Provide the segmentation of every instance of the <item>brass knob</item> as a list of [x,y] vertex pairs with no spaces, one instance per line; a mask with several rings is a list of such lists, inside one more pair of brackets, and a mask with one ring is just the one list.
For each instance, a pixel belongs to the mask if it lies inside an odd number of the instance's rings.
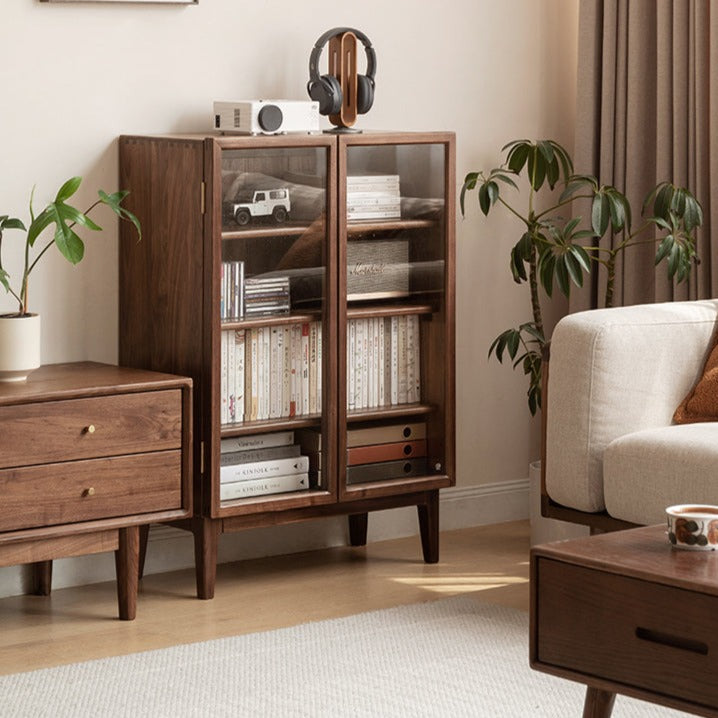
[[93,487],[89,487],[82,491],[82,496],[85,497],[93,496],[95,493],[95,488]]
[[94,425],[92,424],[91,424],[86,427],[85,426],[84,432],[87,433],[92,434],[94,433],[96,429]]

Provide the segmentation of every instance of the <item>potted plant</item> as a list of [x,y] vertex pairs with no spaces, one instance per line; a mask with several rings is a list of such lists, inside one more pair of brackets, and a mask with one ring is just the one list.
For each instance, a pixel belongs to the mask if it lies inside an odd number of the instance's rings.
[[[523,230],[510,255],[510,268],[515,282],[529,284],[532,319],[518,327],[505,330],[493,341],[488,351],[501,362],[507,353],[515,368],[520,366],[529,379],[528,404],[532,415],[541,407],[541,373],[542,351],[548,340],[544,330],[539,285],[550,298],[555,286],[568,297],[572,284],[582,287],[585,275],[602,268],[606,273],[605,307],[612,307],[616,262],[621,253],[639,244],[652,243],[657,245],[655,264],[666,261],[668,277],[680,283],[688,277],[693,263],[697,261],[695,231],[703,222],[702,207],[690,191],[666,181],[660,182],[647,196],[642,207],[640,225],[634,228],[632,208],[626,196],[612,185],[603,185],[592,175],[574,174],[572,160],[566,149],[552,140],[535,141],[517,140],[504,146],[505,162],[489,172],[471,172],[467,174],[460,193],[461,210],[464,215],[466,193],[476,189],[479,208],[485,216],[497,205],[522,221]],[[528,186],[524,207],[520,207],[507,193],[520,191],[515,178],[525,176]],[[570,205],[581,199],[590,207],[590,221],[584,222],[581,216],[570,216]],[[550,199],[539,208],[537,198],[542,190]],[[551,192],[560,184],[563,190],[558,197]],[[600,243],[607,234],[611,241]]]
[[[43,211],[35,215],[33,207],[34,189],[31,194],[29,208],[30,222],[27,227],[20,219],[0,214],[0,282],[19,304],[16,312],[0,315],[0,381],[21,381],[26,379],[29,372],[40,366],[40,316],[28,311],[28,283],[30,274],[47,251],[55,244],[64,257],[73,264],[79,263],[84,255],[84,243],[74,229],[78,225],[92,231],[102,230],[88,215],[97,205],[106,205],[122,219],[132,222],[141,238],[141,228],[136,216],[121,205],[128,192],[122,190],[109,195],[100,189],[96,200],[84,213],[67,203],[81,185],[82,177],[73,177],[63,184],[58,191],[54,200],[47,205]],[[10,277],[3,264],[3,236],[6,230],[17,230],[24,233],[24,257],[19,282],[13,287]],[[38,250],[37,241],[48,227],[53,227],[53,236]]]

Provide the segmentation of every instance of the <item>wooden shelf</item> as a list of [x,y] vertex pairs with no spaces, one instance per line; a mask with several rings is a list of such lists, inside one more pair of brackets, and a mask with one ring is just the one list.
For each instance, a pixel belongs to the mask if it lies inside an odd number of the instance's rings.
[[268,433],[272,432],[319,426],[321,425],[321,414],[315,414],[306,416],[265,420],[259,421],[251,421],[233,424],[222,424],[220,430],[222,438],[252,434]]
[[243,329],[264,326],[271,326],[303,323],[315,321],[321,319],[322,315],[322,310],[313,310],[315,311],[298,314],[269,314],[255,318],[230,321],[221,321],[221,330]]
[[263,238],[297,236],[304,234],[309,228],[308,224],[296,225],[281,224],[268,226],[251,227],[247,229],[227,230],[223,230],[221,233],[222,240],[255,238]]
[[358,307],[352,306],[347,309],[347,318],[352,319],[369,318],[387,316],[412,315],[419,314],[431,314],[434,310],[432,305],[422,304],[420,305],[396,305],[364,306]]
[[388,219],[371,221],[359,220],[347,222],[347,233],[349,236],[370,233],[379,231],[382,232],[394,230],[409,230],[430,228],[436,226],[436,220],[416,219]]
[[406,416],[414,416],[431,414],[435,409],[433,405],[419,404],[400,404],[398,405],[384,406],[347,412],[347,422],[353,422],[368,421],[400,418]]

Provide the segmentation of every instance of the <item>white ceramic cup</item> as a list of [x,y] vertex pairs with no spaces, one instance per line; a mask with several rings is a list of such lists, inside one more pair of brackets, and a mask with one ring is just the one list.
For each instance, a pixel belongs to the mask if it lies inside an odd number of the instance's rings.
[[712,551],[718,549],[718,506],[697,504],[683,504],[671,506],[666,509],[668,524],[668,537],[671,544],[676,548],[692,550]]

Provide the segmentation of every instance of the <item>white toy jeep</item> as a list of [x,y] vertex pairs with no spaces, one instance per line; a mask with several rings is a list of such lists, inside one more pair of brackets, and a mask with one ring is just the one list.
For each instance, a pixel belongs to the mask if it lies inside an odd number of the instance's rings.
[[290,211],[290,203],[289,192],[287,188],[263,190],[254,190],[251,201],[235,203],[232,206],[232,213],[237,223],[241,226],[247,225],[251,218],[261,217],[271,215],[276,223],[283,223],[287,218]]

